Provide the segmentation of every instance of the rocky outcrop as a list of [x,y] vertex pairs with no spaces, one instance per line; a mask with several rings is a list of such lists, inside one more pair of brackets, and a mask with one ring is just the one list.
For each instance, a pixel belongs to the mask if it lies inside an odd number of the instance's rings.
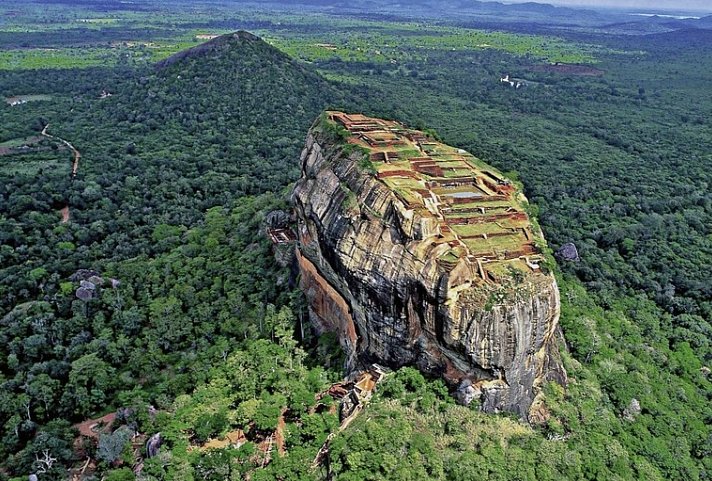
[[573,243],[566,243],[559,248],[556,252],[555,255],[558,260],[562,261],[579,262],[580,260],[579,254],[576,245]]
[[160,432],[151,436],[146,443],[146,454],[147,458],[151,458],[157,456],[163,443],[163,439]]
[[[456,156],[436,157],[442,146],[393,122],[372,127],[376,139],[382,128],[399,139],[373,147],[362,139],[369,139],[334,122],[340,113],[328,113],[309,132],[301,160],[302,174],[292,196],[299,223],[297,253],[302,287],[310,304],[310,317],[318,330],[337,332],[348,357],[347,369],[354,372],[374,362],[394,367],[413,365],[428,373],[444,376],[465,403],[478,398],[485,412],[510,411],[527,418],[533,402],[545,381],[567,382],[558,351],[559,292],[554,277],[541,271],[541,257],[532,246],[541,240],[539,231],[531,226],[525,213],[516,207],[525,200],[499,174],[457,151],[468,165],[479,165],[456,188],[439,177]],[[485,206],[452,200],[463,196],[463,183],[477,185],[498,203],[479,195]],[[408,180],[411,192],[383,179],[389,176]],[[525,247],[509,245],[520,235]],[[507,234],[509,244],[493,242]],[[474,252],[483,244],[492,251]],[[509,208],[502,199],[513,200]],[[403,172],[410,165],[416,170]]]

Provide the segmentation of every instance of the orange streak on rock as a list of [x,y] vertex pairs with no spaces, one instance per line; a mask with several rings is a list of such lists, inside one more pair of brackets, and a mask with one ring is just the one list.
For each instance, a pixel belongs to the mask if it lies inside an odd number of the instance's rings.
[[338,332],[340,339],[346,339],[355,345],[357,338],[354,322],[347,302],[323,277],[318,271],[315,265],[301,254],[297,248],[297,259],[299,263],[301,275],[301,287],[309,299],[311,308],[319,320],[323,329]]

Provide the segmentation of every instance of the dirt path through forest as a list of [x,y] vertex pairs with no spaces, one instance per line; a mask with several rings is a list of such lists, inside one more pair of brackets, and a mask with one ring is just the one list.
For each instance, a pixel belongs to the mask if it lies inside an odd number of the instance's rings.
[[74,179],[76,176],[81,158],[81,153],[69,142],[61,138],[52,135],[47,133],[50,124],[47,124],[42,131],[42,135],[49,138],[56,140],[64,144],[72,151],[73,155],[73,161],[71,178]]
[[[74,180],[77,174],[81,158],[81,154],[70,142],[58,137],[47,133],[50,124],[48,124],[42,129],[41,135],[60,142],[67,146],[71,151],[73,155],[73,160],[71,174],[71,179]],[[60,210],[62,217],[62,223],[65,223],[69,221],[70,215],[69,206],[67,205]]]
[[284,456],[286,454],[285,443],[285,431],[286,427],[285,414],[287,410],[283,409],[280,414],[275,432],[275,439],[278,452],[280,456]]

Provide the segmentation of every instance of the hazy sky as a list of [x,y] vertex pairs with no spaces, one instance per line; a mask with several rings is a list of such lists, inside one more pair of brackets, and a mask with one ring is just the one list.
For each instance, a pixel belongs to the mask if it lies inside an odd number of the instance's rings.
[[[712,11],[712,0],[613,0],[535,0],[544,3],[550,3],[560,5],[581,6],[579,5],[593,6],[635,8],[650,10],[651,9],[660,9],[686,11],[692,10],[705,11]],[[519,3],[526,0],[506,0],[506,3]]]

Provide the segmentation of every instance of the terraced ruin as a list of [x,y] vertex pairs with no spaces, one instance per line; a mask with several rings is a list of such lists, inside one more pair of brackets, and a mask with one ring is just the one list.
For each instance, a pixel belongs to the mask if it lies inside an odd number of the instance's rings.
[[378,180],[382,182],[410,209],[414,210],[423,218],[433,220],[431,232],[423,234],[426,238],[432,236],[434,243],[450,247],[441,250],[438,261],[447,270],[452,270],[464,258],[485,282],[500,282],[505,278],[540,273],[541,254],[536,244],[541,235],[532,225],[524,209],[526,200],[513,183],[494,169],[465,151],[439,142],[420,131],[409,129],[397,122],[373,118],[362,115],[331,111],[326,114],[342,131],[346,141],[367,150]]

